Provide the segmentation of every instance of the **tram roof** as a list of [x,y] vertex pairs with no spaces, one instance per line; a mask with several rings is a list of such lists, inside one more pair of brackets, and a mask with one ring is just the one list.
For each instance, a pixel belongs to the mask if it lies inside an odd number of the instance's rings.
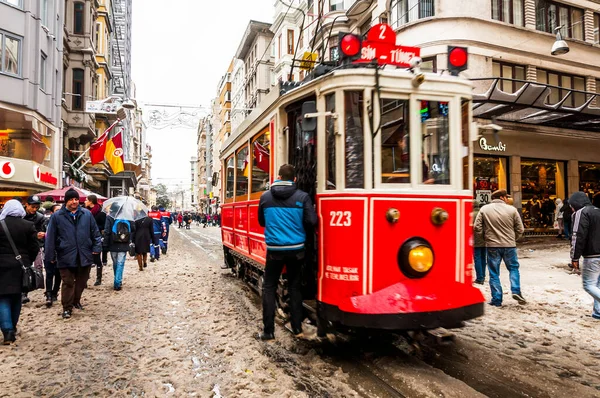
[[[314,79],[300,82],[294,87],[288,83],[280,83],[279,90],[273,90],[265,97],[261,103],[224,143],[221,153],[230,152],[232,145],[245,135],[251,131],[256,133],[255,129],[264,127],[279,107],[298,101],[315,93],[315,88],[319,86],[319,95],[334,91],[339,89],[356,90],[367,88],[375,88],[375,68],[358,68],[338,69]],[[407,69],[389,69],[385,68],[378,70],[381,93],[393,93],[401,95],[420,94],[427,96],[453,96],[458,95],[468,98],[472,97],[472,86],[471,81],[453,76],[430,73],[424,73],[426,79],[417,89],[411,84],[416,75]]]

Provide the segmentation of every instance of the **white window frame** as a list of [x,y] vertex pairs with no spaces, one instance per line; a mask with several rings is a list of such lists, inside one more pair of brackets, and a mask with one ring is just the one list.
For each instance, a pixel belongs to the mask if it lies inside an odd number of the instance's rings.
[[422,0],[392,0],[390,7],[390,17],[389,19],[391,27],[395,30],[405,25],[420,19],[427,18],[435,15],[435,0],[432,0],[432,14],[429,16],[420,16],[420,7]]
[[[23,42],[23,38],[5,31],[0,30],[0,73],[5,74],[11,76],[22,76],[22,60]],[[6,48],[6,39],[8,38],[19,41],[17,61],[18,63],[17,74],[9,72],[4,70],[4,59],[7,53]]]
[[23,0],[0,0],[0,2],[20,9],[23,9]]

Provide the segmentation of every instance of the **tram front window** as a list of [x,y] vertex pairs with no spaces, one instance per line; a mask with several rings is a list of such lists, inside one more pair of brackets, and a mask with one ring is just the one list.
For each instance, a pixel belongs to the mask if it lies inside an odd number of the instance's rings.
[[422,130],[423,150],[421,155],[422,159],[422,183],[427,184],[450,184],[450,136],[449,113],[449,106],[448,102],[431,101],[420,100],[420,106],[421,126]]
[[407,100],[387,99],[380,100],[381,114],[381,133],[382,183],[410,183],[410,145],[409,134],[410,130],[409,125],[409,104]]

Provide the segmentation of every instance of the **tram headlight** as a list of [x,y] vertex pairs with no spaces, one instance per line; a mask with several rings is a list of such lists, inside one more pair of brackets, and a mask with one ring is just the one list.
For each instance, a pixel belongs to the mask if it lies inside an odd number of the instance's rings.
[[403,244],[398,254],[398,262],[401,270],[408,278],[419,278],[423,277],[429,273],[433,266],[434,262],[434,254],[430,244],[422,238],[412,238]]

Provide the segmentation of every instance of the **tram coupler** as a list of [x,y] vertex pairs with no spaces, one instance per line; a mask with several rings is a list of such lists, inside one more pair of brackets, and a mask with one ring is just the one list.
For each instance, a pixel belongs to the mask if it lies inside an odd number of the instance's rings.
[[436,343],[440,345],[448,345],[453,343],[456,339],[456,335],[444,328],[440,328],[432,329],[426,331],[427,334],[435,339]]

